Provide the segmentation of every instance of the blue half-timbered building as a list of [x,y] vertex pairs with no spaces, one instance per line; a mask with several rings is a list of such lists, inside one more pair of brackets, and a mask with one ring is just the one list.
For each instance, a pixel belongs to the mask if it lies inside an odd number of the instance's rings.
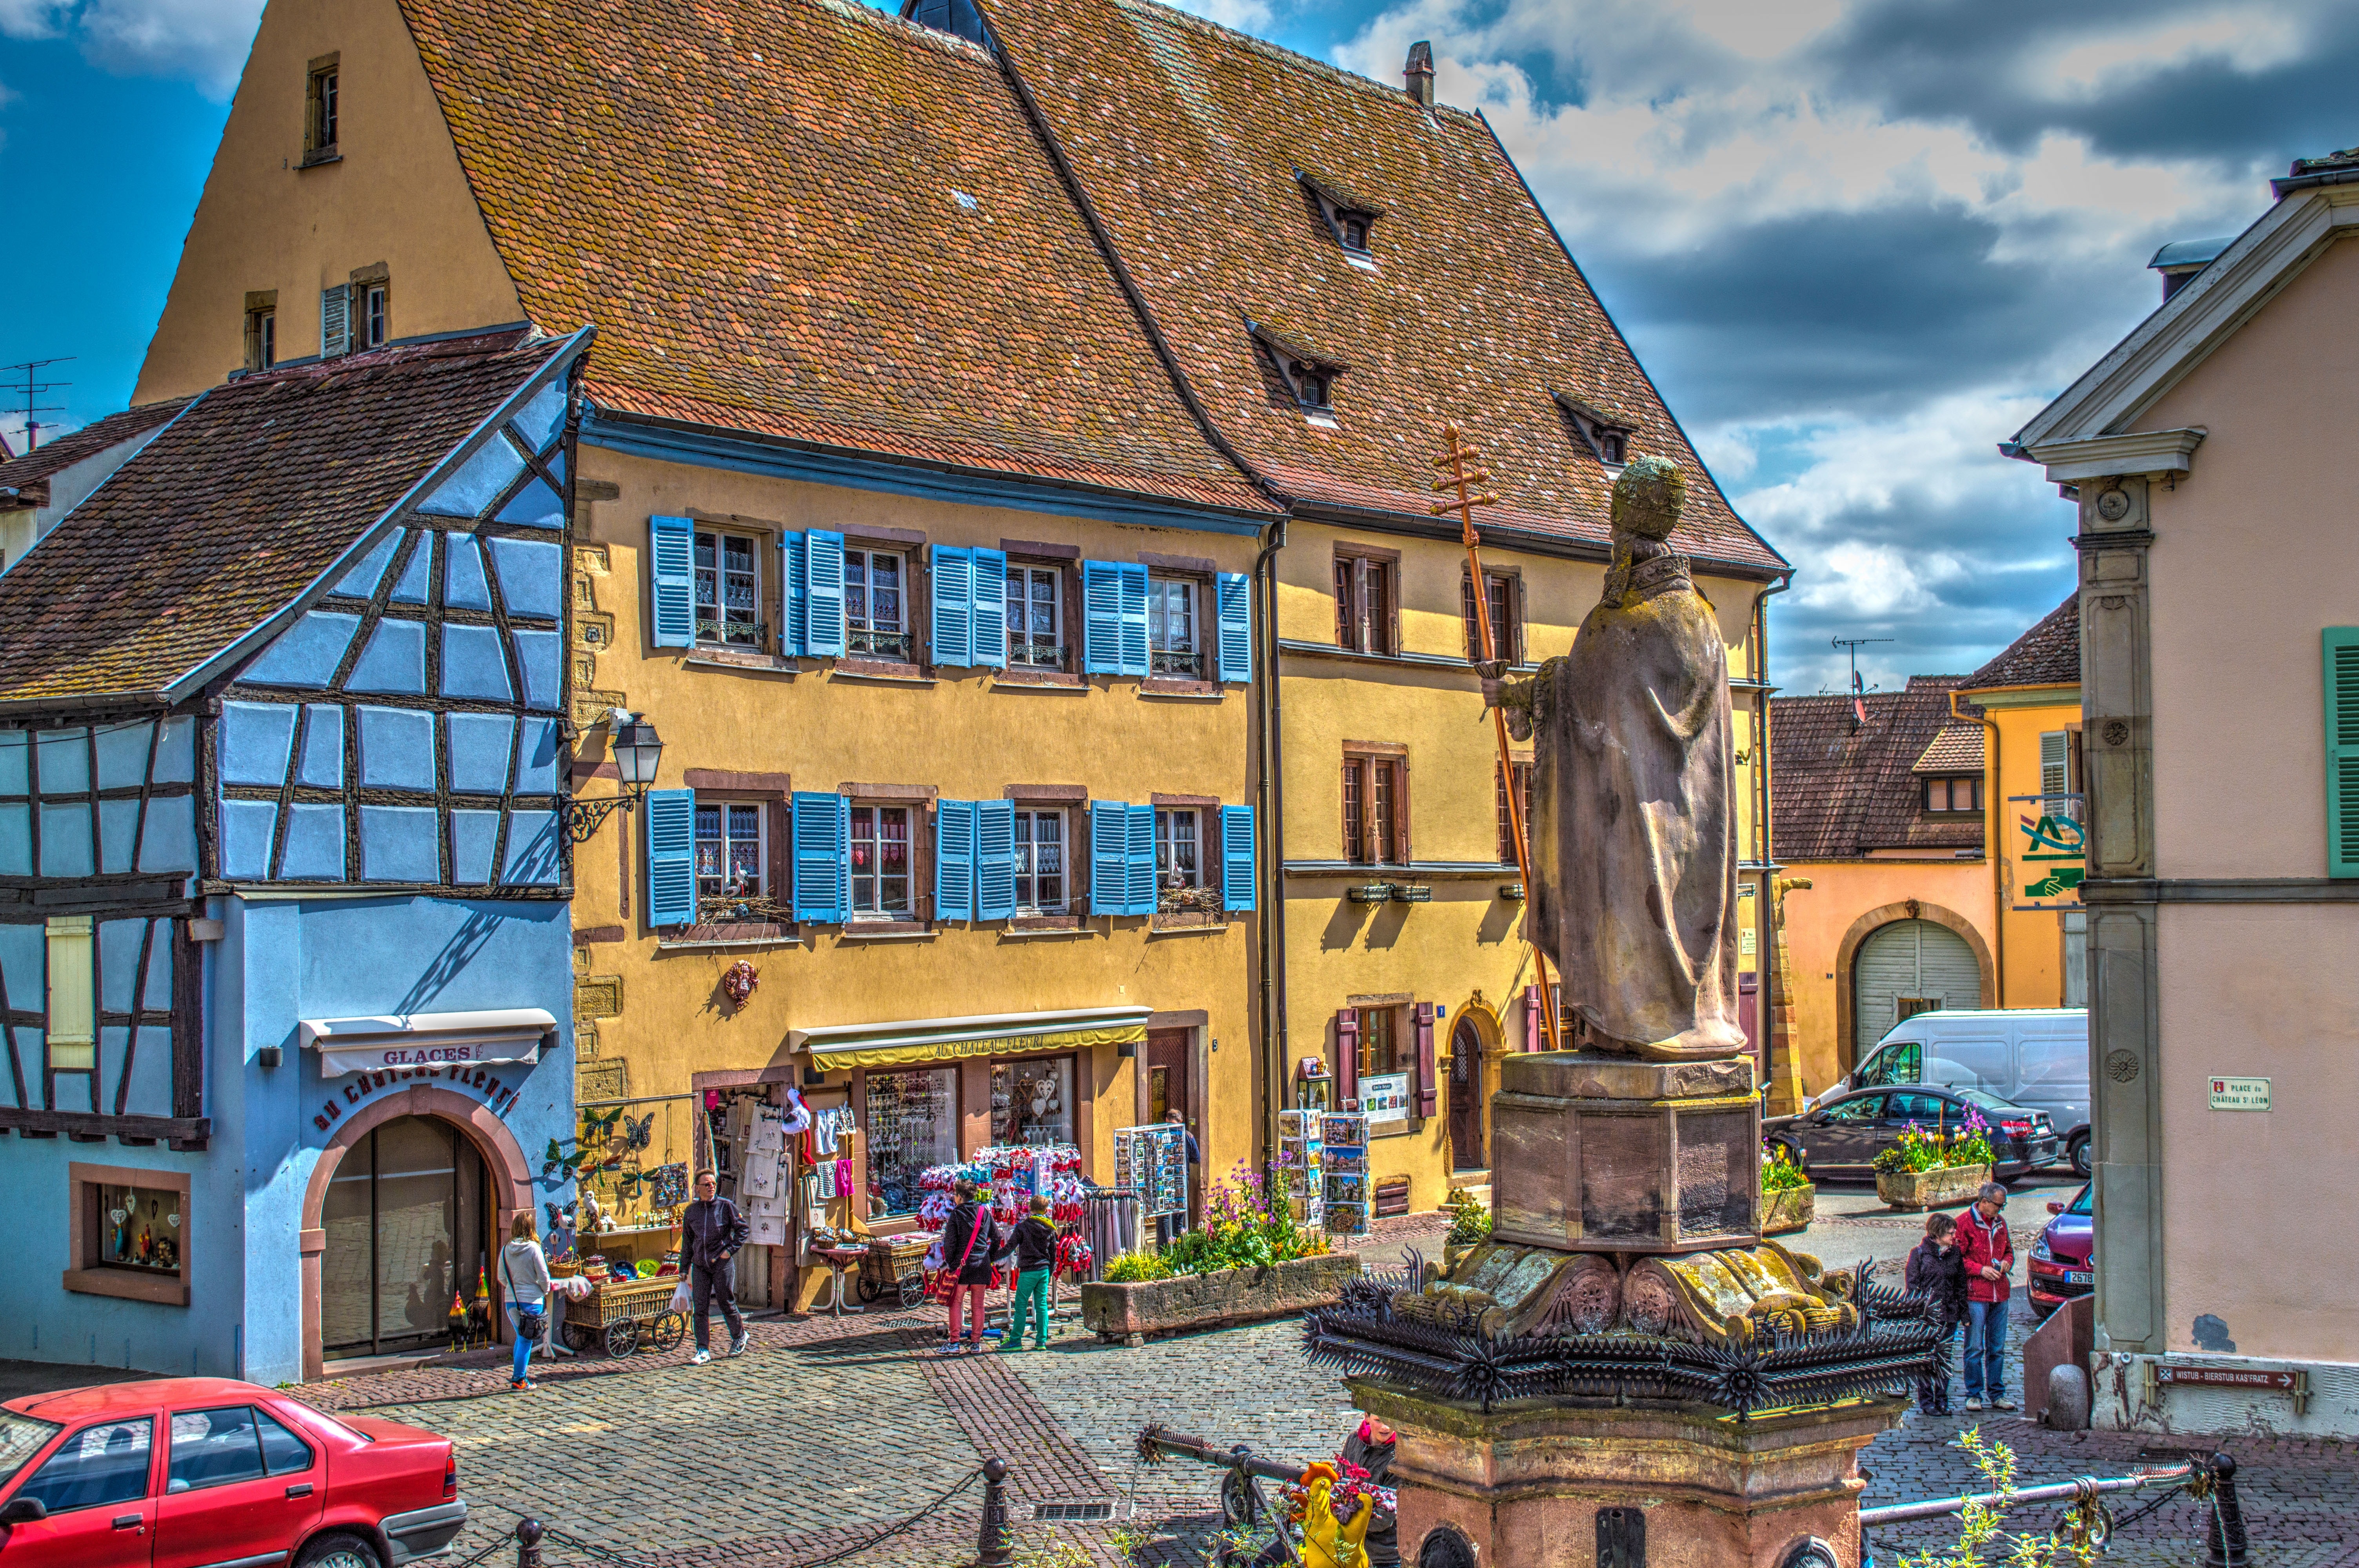
[[198,397],[0,578],[0,1182],[16,1242],[0,1281],[0,1357],[292,1380],[338,1357],[423,1346],[442,1336],[454,1294],[471,1297],[514,1212],[549,1196],[538,1152],[573,1133],[566,639],[569,467],[583,333],[558,340],[518,329],[248,374]]

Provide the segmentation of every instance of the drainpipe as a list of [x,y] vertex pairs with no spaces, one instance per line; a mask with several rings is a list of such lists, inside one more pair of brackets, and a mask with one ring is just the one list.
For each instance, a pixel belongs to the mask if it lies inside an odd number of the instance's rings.
[[[1991,868],[1993,889],[1994,1007],[2005,1008],[2005,951],[2006,916],[2005,862],[2000,851],[2005,842],[2002,818],[1997,815],[2004,796],[1995,786],[2000,779],[2000,731],[1986,713],[1972,721],[1979,722],[1986,731],[1986,754],[1984,818],[1985,855]],[[1948,697],[1952,719],[1968,719],[1958,708],[1958,693],[1954,688]]]
[[1262,841],[1262,917],[1258,973],[1266,1078],[1263,1162],[1275,1159],[1278,1144],[1278,1113],[1283,1108],[1288,1056],[1286,980],[1286,909],[1283,860],[1283,812],[1281,712],[1275,586],[1274,555],[1287,544],[1287,520],[1281,517],[1269,524],[1253,570],[1254,590],[1259,610],[1256,630],[1263,647],[1256,666],[1259,687],[1256,716],[1262,729],[1257,753],[1256,802]]

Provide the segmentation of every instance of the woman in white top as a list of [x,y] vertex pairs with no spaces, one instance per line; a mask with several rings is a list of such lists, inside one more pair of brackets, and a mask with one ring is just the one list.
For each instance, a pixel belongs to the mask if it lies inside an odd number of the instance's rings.
[[534,1345],[521,1331],[521,1318],[527,1313],[538,1314],[545,1334],[551,1280],[537,1232],[533,1212],[528,1208],[517,1211],[511,1227],[511,1238],[501,1254],[500,1271],[514,1341],[511,1391],[528,1391],[536,1387],[528,1376],[528,1363]]

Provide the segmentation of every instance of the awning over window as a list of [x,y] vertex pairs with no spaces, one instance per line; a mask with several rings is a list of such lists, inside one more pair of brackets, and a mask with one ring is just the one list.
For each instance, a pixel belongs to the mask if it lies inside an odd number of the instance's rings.
[[299,1044],[320,1052],[321,1076],[495,1063],[535,1063],[543,1043],[552,1043],[557,1020],[540,1008],[299,1021]]
[[810,1052],[820,1068],[871,1067],[951,1061],[962,1058],[1138,1044],[1145,1040],[1149,1008],[1139,1006],[1072,1011],[1030,1012],[827,1027],[788,1033],[789,1046]]

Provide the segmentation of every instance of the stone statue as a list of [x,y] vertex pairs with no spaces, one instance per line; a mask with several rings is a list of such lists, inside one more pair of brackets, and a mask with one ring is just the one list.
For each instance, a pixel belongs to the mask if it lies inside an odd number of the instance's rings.
[[1529,918],[1537,945],[1555,959],[1561,975],[1566,1027],[1574,1045],[1671,1062],[1729,1057],[1747,1046],[1737,1019],[1737,892],[1731,717],[1726,654],[1713,611],[1691,583],[1689,560],[1665,544],[1685,501],[1685,479],[1675,462],[1641,456],[1616,479],[1612,503],[1614,554],[1601,601],[1585,618],[1570,655],[1547,660],[1528,682],[1484,678],[1485,702],[1506,708],[1512,735],[1536,741]]

